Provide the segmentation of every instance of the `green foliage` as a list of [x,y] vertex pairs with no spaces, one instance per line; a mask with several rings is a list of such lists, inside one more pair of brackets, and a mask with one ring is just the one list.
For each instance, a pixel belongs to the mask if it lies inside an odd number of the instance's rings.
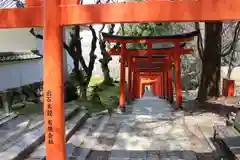
[[103,85],[100,83],[99,83],[94,86],[90,87],[91,89],[90,94],[89,92],[88,100],[84,101],[80,100],[78,100],[78,103],[86,107],[90,113],[95,112],[99,112],[106,109],[112,109],[117,107],[119,102],[119,85],[118,83],[114,83],[114,85],[110,86]]
[[[163,35],[170,34],[171,28],[171,23],[143,23],[139,24],[128,24],[124,25],[124,34],[127,36],[158,36]],[[120,34],[123,35],[123,30],[121,30]]]
[[89,86],[96,86],[96,85],[101,83],[103,81],[103,77],[97,76],[92,76],[90,82],[89,81]]
[[[128,24],[124,25],[124,28],[120,30],[120,35],[131,36],[159,36],[163,35],[170,34],[169,29],[171,25],[170,23],[142,23],[140,24]],[[147,48],[146,44],[140,43],[136,44],[129,44],[127,47],[127,48],[132,49],[147,49]]]
[[[124,28],[121,29],[120,33],[121,35],[130,36],[156,36],[169,35],[180,34],[184,32],[189,32],[192,30],[190,26],[184,25],[180,23],[142,23],[140,24],[126,24],[125,23]],[[181,65],[183,88],[185,90],[189,90],[196,89],[198,86],[198,80],[200,72],[200,66],[198,62],[200,62],[199,58],[193,54],[194,55],[188,55],[182,56]],[[143,44],[140,43],[136,44],[128,44],[127,47],[129,49],[147,49],[147,48],[146,44]],[[135,1],[137,0],[132,0]]]

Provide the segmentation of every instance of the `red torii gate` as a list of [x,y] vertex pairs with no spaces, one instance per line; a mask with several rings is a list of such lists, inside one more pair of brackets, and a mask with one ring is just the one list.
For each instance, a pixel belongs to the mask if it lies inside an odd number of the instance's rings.
[[44,4],[41,0],[26,0],[26,4],[27,8],[22,8],[0,9],[0,13],[2,21],[0,21],[0,28],[13,28],[36,27],[44,27],[44,110],[45,137],[46,145],[46,156],[47,160],[65,160],[66,156],[65,143],[65,135],[63,97],[63,70],[62,57],[63,53],[62,44],[62,29],[65,25],[104,23],[134,23],[154,22],[185,21],[212,21],[219,20],[223,21],[230,20],[240,20],[240,0],[219,0],[177,1],[169,1],[135,2],[108,4],[78,5],[80,0],[44,0]]
[[[154,70],[154,68],[153,67],[151,72],[151,70],[143,71],[138,73],[133,73],[134,75],[138,75],[144,78],[150,79],[151,83],[145,81],[141,82],[140,88],[140,92],[142,92],[138,95],[142,95],[144,87],[147,84],[152,86],[154,94],[157,96],[165,98],[171,102],[173,101],[173,90],[172,83],[167,83],[168,81],[172,82],[172,60],[169,59],[172,58],[168,55],[164,55],[160,54],[162,55],[156,55],[152,57],[152,63],[151,67],[155,66],[156,67],[160,67],[160,69]],[[139,58],[138,57],[137,62],[140,62],[135,64],[141,64],[141,62],[142,62],[149,63],[149,60],[147,56],[141,56],[141,58]],[[158,49],[158,51],[164,51],[170,48],[161,48],[163,49]],[[140,67],[136,65],[136,67],[134,68]],[[139,85],[134,83],[133,83],[135,85]],[[151,80],[155,79],[154,80],[154,81]],[[136,72],[136,68],[135,71]]]
[[[141,36],[137,37],[129,36],[123,36],[113,35],[106,33],[102,33],[103,37],[107,42],[112,43],[117,43],[119,47],[114,47],[107,52],[111,55],[120,55],[120,61],[121,65],[120,70],[120,107],[122,111],[125,111],[125,101],[126,97],[125,93],[125,67],[128,63],[128,93],[132,99],[132,86],[137,84],[137,87],[135,86],[134,87],[137,93],[143,93],[138,87],[140,87],[140,82],[138,74],[134,73],[141,72],[136,69],[136,62],[147,62],[146,67],[150,68],[159,66],[152,63],[157,62],[164,62],[160,67],[167,66],[173,61],[175,65],[176,79],[176,98],[177,106],[181,106],[182,102],[182,94],[181,77],[180,56],[183,54],[192,53],[192,49],[184,48],[186,42],[193,40],[194,37],[199,34],[199,31],[192,32],[178,35],[152,36]],[[167,97],[167,76],[168,76],[167,71],[161,71],[163,74],[160,79],[165,83],[161,87],[163,91],[164,97]],[[143,43],[147,45],[147,49],[139,50],[130,49],[126,46],[129,44],[133,44],[136,43]],[[154,43],[170,43],[173,47],[158,49],[154,49],[153,46]],[[133,72],[135,76],[136,80],[132,79]],[[164,70],[172,69],[169,67]],[[157,57],[162,55],[162,58]],[[154,72],[161,72],[157,70]],[[163,89],[162,87],[166,87]]]
[[[136,84],[139,85],[140,85],[140,94],[139,92],[140,98],[143,94],[145,85],[151,85],[153,89],[154,94],[157,96],[162,97],[170,100],[171,102],[173,99],[173,93],[171,94],[173,91],[172,83],[167,83],[167,77],[169,70],[171,70],[172,69],[168,67],[167,64],[165,64],[161,66],[163,67],[157,68],[156,69],[156,70],[147,69],[141,70],[136,73],[135,74],[140,77],[140,84]],[[149,80],[144,80],[144,79],[148,79]],[[139,96],[138,97],[139,99]]]

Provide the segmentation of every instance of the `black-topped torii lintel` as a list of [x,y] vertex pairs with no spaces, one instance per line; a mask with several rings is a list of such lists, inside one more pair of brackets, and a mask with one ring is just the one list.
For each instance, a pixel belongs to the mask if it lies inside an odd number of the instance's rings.
[[108,33],[104,33],[103,31],[102,35],[105,40],[114,41],[132,40],[168,40],[166,39],[170,40],[179,39],[194,38],[193,37],[198,35],[200,32],[201,31],[197,30],[192,32],[182,34],[172,35],[153,36],[125,36],[113,35]]

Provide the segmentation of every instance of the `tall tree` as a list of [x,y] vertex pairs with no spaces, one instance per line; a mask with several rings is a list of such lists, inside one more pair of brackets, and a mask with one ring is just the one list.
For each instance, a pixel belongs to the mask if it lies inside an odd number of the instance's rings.
[[[110,72],[108,64],[109,64],[109,63],[112,59],[112,57],[107,53],[106,48],[106,40],[105,42],[102,36],[102,32],[106,25],[104,24],[103,24],[101,29],[99,31],[99,44],[101,52],[102,57],[99,61],[101,64],[102,71],[103,73],[104,79],[102,83],[102,84],[107,85],[112,85],[113,80],[110,75]],[[111,24],[109,25],[108,26],[108,31],[109,29],[108,33],[113,34],[114,32],[114,30],[115,24]]]
[[[228,63],[229,65],[228,77],[230,77],[230,73],[232,68],[233,56],[235,53],[236,44],[239,36],[240,28],[240,22],[231,22],[228,24],[220,22],[206,22],[204,32],[205,30],[205,35],[204,39],[201,34],[198,37],[197,43],[199,55],[202,61],[202,67],[200,85],[198,92],[197,100],[203,102],[207,100],[212,98],[216,98],[220,96],[219,85],[220,87],[221,71],[221,64]],[[199,24],[197,21],[195,24],[195,28],[200,30]],[[229,32],[229,28],[232,33],[231,35]],[[232,36],[234,38],[228,38]]]
[[[201,76],[200,85],[198,93],[198,99],[200,102],[204,102],[206,100],[210,98],[217,97],[219,97],[220,92],[219,91],[219,87],[221,71],[221,51],[222,45],[221,47],[222,41],[222,35],[221,37],[222,29],[222,22],[206,22],[205,25],[205,37],[204,50],[201,49],[200,55],[202,62],[202,69]],[[198,43],[200,43],[201,43],[199,47],[203,48],[202,43],[202,41],[200,42],[200,37],[198,37]],[[199,30],[198,26],[195,27]]]
[[[64,48],[73,60],[74,70],[73,68],[73,73],[80,87],[80,98],[83,99],[87,99],[87,88],[89,84],[92,74],[93,71],[96,58],[95,52],[96,48],[97,38],[95,30],[92,25],[87,26],[90,30],[92,34],[91,48],[89,53],[89,57],[90,59],[88,65],[87,64],[83,56],[82,44],[81,42],[82,38],[80,36],[80,26],[77,25],[72,27],[72,31],[70,33],[70,41],[67,45],[64,41],[63,44]],[[30,31],[31,34],[37,38],[42,39],[44,39],[42,35],[36,33],[33,28]],[[79,64],[80,65],[82,66],[80,68]]]
[[226,66],[227,65],[228,67],[227,76],[226,78],[230,79],[232,70],[237,66],[240,64],[238,61],[239,61],[239,56],[238,58],[239,52],[239,46],[237,46],[237,43],[239,39],[240,29],[240,22],[230,22],[228,23],[224,23],[223,28],[222,37],[223,35],[222,56],[222,65]]
[[[103,73],[104,79],[102,83],[102,84],[107,85],[112,85],[113,80],[110,75],[109,65],[108,67],[108,65],[111,60],[112,62],[112,57],[107,53],[106,48],[107,47],[106,42],[103,38],[102,35],[103,30],[107,27],[108,29],[108,33],[113,34],[114,34],[114,32],[115,24],[107,24],[109,25],[102,24],[102,26],[100,30],[98,32],[99,47],[100,47],[102,58],[98,60],[100,61],[101,67]],[[119,1],[117,0],[95,0],[96,5],[97,4],[110,3],[115,3]]]

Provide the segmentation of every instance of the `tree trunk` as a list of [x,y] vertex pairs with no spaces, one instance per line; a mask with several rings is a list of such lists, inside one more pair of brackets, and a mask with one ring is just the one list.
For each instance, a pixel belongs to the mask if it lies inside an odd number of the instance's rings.
[[222,22],[206,22],[205,25],[205,46],[202,59],[202,71],[200,85],[198,93],[198,101],[203,102],[209,99],[219,97],[220,93],[219,88],[220,83],[221,63],[221,44]]
[[80,97],[79,98],[83,100],[87,100],[87,85],[83,85],[81,86],[80,87]]
[[2,94],[1,98],[2,96],[3,107],[4,105],[5,114],[9,115],[10,111],[9,105],[10,107],[11,104],[9,96],[8,98],[8,94],[9,93],[6,92],[2,93]]
[[232,52],[230,56],[228,68],[227,77],[229,80],[231,78],[231,74],[234,67],[233,64],[234,56],[234,52]]
[[[108,65],[111,60],[112,60],[111,56],[107,53],[106,48],[106,42],[102,37],[102,32],[105,27],[105,26],[104,24],[99,32],[99,44],[101,52],[102,57],[103,58],[98,61],[101,63],[101,68],[103,73],[104,79],[103,83],[101,84],[108,85],[112,85],[113,83],[113,81],[110,75],[109,65],[108,67]],[[109,32],[107,33],[113,34],[114,32],[114,30],[115,24],[110,24],[108,27]]]
[[103,74],[104,78],[104,81],[102,83],[105,85],[112,85],[113,80],[112,79],[110,75],[110,71],[108,66],[108,62],[107,62],[103,59],[100,60],[100,61]]

